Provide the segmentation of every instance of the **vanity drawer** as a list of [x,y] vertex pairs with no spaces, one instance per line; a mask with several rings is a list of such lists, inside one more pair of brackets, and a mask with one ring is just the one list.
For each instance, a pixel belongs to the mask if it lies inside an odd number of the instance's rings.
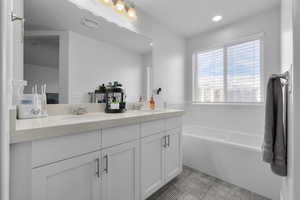
[[135,124],[135,125],[122,126],[118,127],[103,129],[102,130],[102,147],[104,148],[132,141],[139,139],[140,134],[139,133],[139,125]]
[[152,135],[164,131],[164,120],[154,120],[156,121],[152,121],[146,122],[141,124],[141,136],[143,137]]
[[169,118],[165,120],[166,130],[174,129],[176,128],[180,128],[182,125],[182,117],[172,117],[174,118]]
[[62,160],[75,156],[80,155],[91,152],[97,150],[101,148],[101,142],[100,131],[93,131],[91,132],[83,133],[72,135],[51,138],[44,140],[40,140],[32,142],[32,167],[35,167]]

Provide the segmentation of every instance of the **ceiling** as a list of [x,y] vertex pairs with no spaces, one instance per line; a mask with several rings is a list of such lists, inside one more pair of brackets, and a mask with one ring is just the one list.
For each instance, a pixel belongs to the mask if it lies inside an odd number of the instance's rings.
[[[25,22],[25,30],[70,30],[94,39],[110,43],[140,54],[148,53],[152,48],[150,45],[151,41],[149,38],[126,29],[109,22],[103,18],[92,14],[86,10],[78,8],[76,5],[66,0],[24,0]],[[84,18],[95,22],[100,26],[95,29],[82,25],[82,21]]]
[[[138,7],[148,14],[167,26],[171,29],[186,37],[190,37],[198,33],[210,30],[238,20],[242,18],[257,14],[280,4],[280,0],[134,0]],[[211,18],[216,15],[221,15],[225,18],[220,22],[214,24],[211,20]]]
[[[199,33],[220,27],[239,20],[243,18],[257,14],[276,6],[280,5],[280,0],[134,0],[138,8],[179,34],[186,37],[191,37]],[[101,17],[93,15],[89,11],[79,8],[73,4],[66,0],[24,0],[25,14],[25,28],[32,29],[70,30],[101,41],[105,41],[122,47],[140,53],[145,53],[151,51],[150,39],[109,22]],[[97,22],[100,28],[94,29],[88,28],[82,25],[82,18],[87,18]],[[222,15],[224,19],[216,23],[212,22],[211,18],[216,15]]]

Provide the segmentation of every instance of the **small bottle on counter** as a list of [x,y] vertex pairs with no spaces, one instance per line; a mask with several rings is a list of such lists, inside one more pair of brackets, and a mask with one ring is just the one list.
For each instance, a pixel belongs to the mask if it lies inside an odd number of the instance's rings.
[[141,95],[139,98],[139,103],[143,103],[143,97]]
[[149,102],[149,109],[151,110],[155,110],[155,103],[153,95],[152,95]]
[[143,109],[144,105],[143,97],[141,96],[140,95],[138,102],[136,102],[133,106],[133,107],[135,110],[139,110]]

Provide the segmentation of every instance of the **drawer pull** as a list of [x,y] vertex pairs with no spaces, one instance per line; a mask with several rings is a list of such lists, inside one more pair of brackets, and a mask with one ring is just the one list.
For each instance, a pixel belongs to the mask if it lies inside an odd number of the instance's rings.
[[104,171],[107,175],[108,173],[108,155],[106,155],[104,156],[105,164]]
[[170,147],[170,135],[165,136],[167,137],[167,147]]
[[166,148],[167,148],[167,136],[164,136],[163,139],[163,147]]
[[100,161],[98,157],[96,160],[96,174],[99,179],[100,177]]

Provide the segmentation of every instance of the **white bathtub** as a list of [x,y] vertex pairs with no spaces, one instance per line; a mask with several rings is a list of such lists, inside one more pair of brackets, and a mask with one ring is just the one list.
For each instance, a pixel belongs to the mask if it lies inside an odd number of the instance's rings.
[[279,200],[281,182],[281,178],[272,174],[268,164],[262,162],[261,153],[262,136],[239,133],[212,129],[194,126],[185,126],[183,130],[183,154],[184,164],[188,166],[218,178],[247,189],[253,192],[260,194],[273,200]]

